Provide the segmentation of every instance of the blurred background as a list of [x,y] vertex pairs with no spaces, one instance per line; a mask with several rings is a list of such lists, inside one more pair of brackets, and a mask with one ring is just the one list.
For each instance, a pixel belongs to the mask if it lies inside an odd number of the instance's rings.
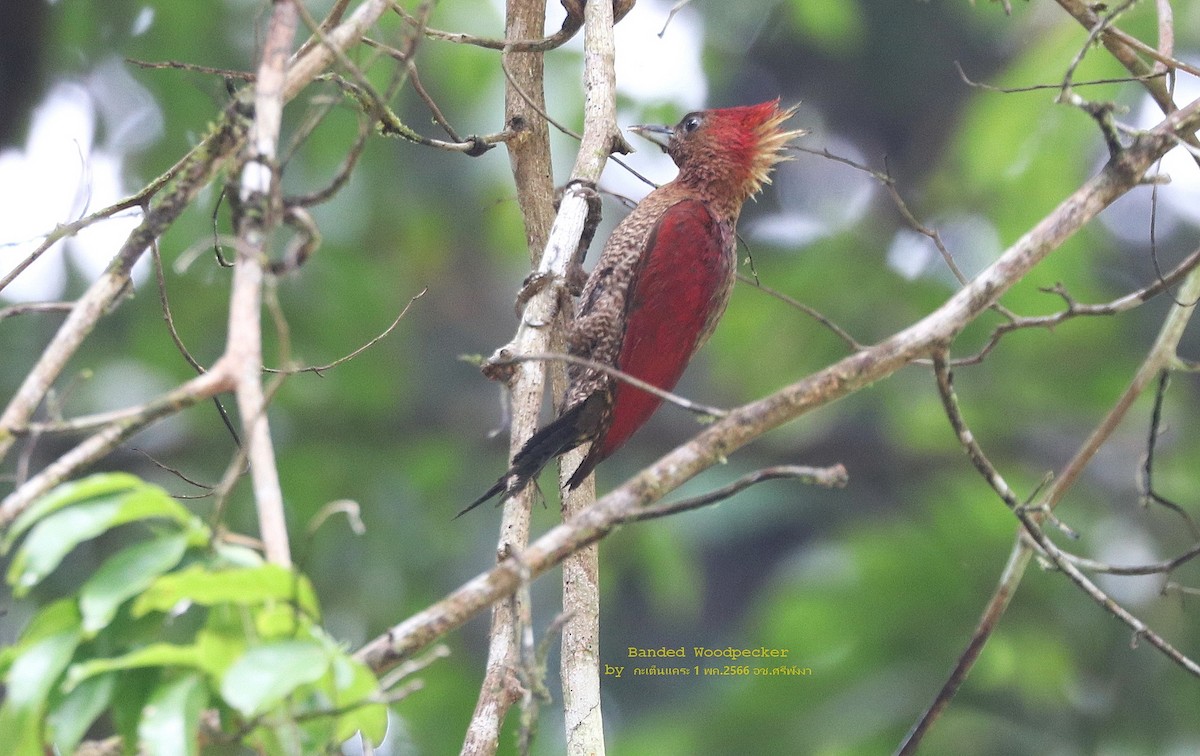
[[[699,494],[766,464],[846,465],[851,485],[833,492],[784,481],[759,485],[716,507],[623,529],[602,542],[602,663],[628,664],[627,647],[758,646],[785,649],[806,677],[605,678],[604,711],[612,754],[871,753],[891,751],[934,695],[962,650],[1011,550],[1016,522],[967,462],[946,421],[928,368],[913,367],[767,436],[675,494]],[[488,354],[515,331],[514,300],[529,261],[504,148],[475,159],[374,137],[347,187],[314,212],[325,242],[311,261],[276,284],[295,361],[325,365],[380,334],[413,296],[425,292],[391,335],[332,371],[289,378],[270,411],[296,558],[318,586],[328,628],[354,648],[493,564],[498,512],[486,508],[450,521],[505,468],[500,390],[460,356]],[[995,3],[870,0],[694,0],[668,22],[669,1],[641,0],[616,30],[620,123],[675,122],[688,110],[773,99],[803,103],[795,121],[814,132],[802,141],[889,173],[916,216],[939,231],[968,277],[981,269],[1104,163],[1105,143],[1090,117],[1054,102],[1055,88],[1007,94],[970,86],[961,75],[1002,88],[1059,84],[1087,34],[1052,2],[1015,2],[1011,18]],[[200,137],[229,96],[220,75],[137,67],[130,59],[252,70],[269,3],[227,0],[208,6],[141,0],[7,0],[0,42],[0,265],[5,274],[52,227],[132,193],[168,168]],[[1200,749],[1195,682],[1057,574],[1032,569],[968,681],[926,742],[927,753],[1193,753]],[[743,214],[740,231],[761,283],[817,309],[869,345],[937,308],[958,285],[928,240],[912,232],[875,179],[843,164],[801,153]],[[955,373],[965,415],[984,447],[1022,497],[1069,458],[1125,387],[1156,333],[1169,300],[1162,297],[1126,314],[1009,335],[982,363]],[[1102,302],[1153,282],[1156,263],[1164,271],[1196,247],[1200,208],[1198,170],[1176,151],[1162,168],[1172,185],[1136,190],[1048,259],[1002,301],[1020,315],[1050,314],[1064,303],[1038,289],[1061,282],[1079,301]],[[805,314],[740,283],[725,318],[677,391],[704,403],[731,407],[762,396],[846,355],[847,346]],[[1070,550],[1121,565],[1169,559],[1193,544],[1176,514],[1139,504],[1136,474],[1146,447],[1152,397],[1144,396],[1057,513],[1081,535]],[[151,269],[143,264],[139,284],[96,331],[54,391],[53,409],[69,416],[139,404],[192,375],[165,329]],[[230,271],[214,263],[213,234],[229,234],[229,211],[214,186],[161,241],[166,287],[181,338],[202,363],[223,350]],[[394,707],[391,753],[456,752],[483,676],[486,617],[445,638],[453,654],[424,671],[425,688]],[[217,483],[234,445],[210,403],[144,431],[99,467],[133,471],[211,511],[200,483]],[[496,52],[426,39],[417,58],[422,82],[461,134],[501,130],[503,77]],[[3,303],[71,299],[105,266],[138,217],[133,211],[63,242],[0,294]],[[310,192],[329,182],[357,134],[355,112],[329,87],[313,86],[287,108],[289,134],[332,99],[334,107],[287,161],[285,191]],[[1166,398],[1155,480],[1159,492],[1200,515],[1196,379],[1179,374]],[[1163,592],[1164,576],[1099,579],[1112,596],[1193,657],[1200,655],[1195,597]],[[689,413],[667,407],[597,475],[604,492],[699,430]],[[62,319],[35,313],[0,321],[0,387],[10,396]],[[579,38],[546,56],[548,109],[567,126],[582,126],[581,45]],[[433,11],[432,27],[501,37],[501,0],[445,0]],[[1136,84],[1106,84],[1078,90],[1090,99],[1116,101],[1121,122],[1148,126],[1159,120]],[[1200,2],[1174,3],[1179,57],[1200,61]],[[364,536],[334,518],[310,535],[309,520],[326,503],[347,498],[361,505]],[[629,163],[657,183],[673,177],[671,162],[644,141]],[[440,138],[423,103],[406,87],[394,107],[417,131]],[[533,587],[539,632],[560,608],[556,572]],[[1099,48],[1083,58],[1076,80],[1122,77],[1125,72]],[[1154,5],[1141,2],[1122,19],[1122,28],[1154,44]],[[1000,319],[989,313],[954,343],[956,357],[978,351]],[[636,200],[649,187],[611,163],[601,188]],[[535,752],[561,752],[561,714],[547,705]],[[239,487],[228,518],[231,528],[255,532],[249,485]],[[566,181],[575,153],[571,138],[554,134],[556,182]],[[76,440],[41,438],[29,461],[37,469]],[[13,638],[27,612],[14,605],[0,623],[3,641]],[[558,520],[551,484],[547,509],[533,513],[539,533]],[[627,208],[608,196],[600,241]],[[373,36],[399,45],[402,25],[393,16]],[[1170,580],[1200,586],[1200,570],[1190,564]],[[1195,80],[1179,80],[1177,102],[1200,96]],[[1180,352],[1200,355],[1194,327]],[[382,83],[391,69],[382,61],[370,70]],[[558,29],[562,11],[552,7],[547,29]]]

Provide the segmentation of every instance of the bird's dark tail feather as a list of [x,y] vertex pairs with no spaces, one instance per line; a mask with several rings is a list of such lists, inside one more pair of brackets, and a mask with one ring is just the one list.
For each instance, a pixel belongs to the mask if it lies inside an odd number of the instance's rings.
[[510,496],[517,494],[553,459],[594,438],[604,410],[605,397],[603,392],[597,392],[573,407],[533,434],[514,457],[510,468],[486,492],[457,514],[456,519],[499,494]]

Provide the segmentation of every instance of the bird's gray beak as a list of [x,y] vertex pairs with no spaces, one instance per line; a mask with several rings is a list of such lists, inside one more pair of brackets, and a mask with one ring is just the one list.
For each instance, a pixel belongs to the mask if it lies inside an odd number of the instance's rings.
[[674,132],[672,128],[668,126],[658,125],[634,125],[627,128],[631,131],[645,138],[661,147],[665,151],[667,151],[670,139]]

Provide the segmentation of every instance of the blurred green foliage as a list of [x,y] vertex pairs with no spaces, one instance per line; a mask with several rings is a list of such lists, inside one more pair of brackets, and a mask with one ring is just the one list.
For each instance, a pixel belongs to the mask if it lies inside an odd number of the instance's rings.
[[[201,742],[244,745],[272,753],[321,752],[359,734],[377,744],[382,741],[388,722],[376,677],[319,626],[320,612],[312,585],[302,574],[264,562],[256,552],[213,539],[212,531],[162,489],[124,473],[98,474],[57,488],[21,515],[6,533],[0,551],[13,554],[6,579],[16,598],[24,597],[57,570],[67,554],[101,535],[138,525],[139,532],[72,591],[36,612],[16,644],[6,647],[0,659],[7,694],[0,708],[0,751],[17,756],[43,754],[49,748],[72,754],[96,721],[111,722],[130,752],[198,755]],[[200,737],[202,714],[211,708],[217,714]]]
[[[892,750],[935,693],[962,650],[1012,548],[1016,524],[963,456],[942,413],[929,370],[916,366],[756,442],[679,492],[699,493],[767,463],[846,464],[851,486],[831,493],[777,480],[716,507],[620,530],[602,543],[602,663],[629,664],[628,646],[784,648],[811,676],[604,679],[608,745],[619,754],[876,753]],[[296,558],[320,599],[325,629],[353,649],[493,563],[496,515],[489,510],[452,522],[451,515],[490,483],[505,463],[499,392],[458,356],[489,353],[516,328],[512,304],[529,259],[503,147],[476,159],[377,138],[370,140],[348,186],[315,212],[325,243],[310,262],[276,284],[294,361],[330,363],[382,332],[413,296],[425,291],[395,331],[356,358],[321,375],[302,373],[285,381],[270,410]],[[958,75],[1001,88],[1059,84],[1087,34],[1050,2],[1015,3],[1011,19],[994,3],[760,1],[743,4],[691,3],[667,36],[693,23],[714,106],[774,97],[805,103],[797,119],[815,131],[803,144],[818,150],[837,137],[856,145],[868,166],[889,173],[917,218],[935,227],[961,217],[983,218],[1003,248],[1016,240],[1102,164],[1104,140],[1085,113],[1054,103],[1055,88],[1008,94],[971,86]],[[1195,682],[1055,573],[1031,569],[977,667],[927,741],[927,753],[1180,753],[1200,749]],[[1155,300],[1128,314],[1009,334],[984,362],[955,373],[964,414],[986,450],[1022,497],[1067,460],[1124,388],[1153,338],[1168,302]],[[859,216],[800,245],[755,232],[773,214],[790,212],[783,175],[746,211],[740,227],[763,283],[823,312],[864,344],[875,343],[934,309],[954,291],[939,261],[911,279],[899,274],[887,254],[904,221],[878,187]],[[52,7],[43,64],[53,77],[80,78],[109,56],[250,70],[268,5],[230,0],[198,15],[188,3],[157,3],[147,32],[129,33],[142,3],[62,0]],[[741,284],[722,323],[678,390],[703,402],[730,406],[759,397],[845,355],[848,347],[811,318]],[[1135,477],[1146,445],[1150,403],[1145,397],[1058,512],[1083,538],[1072,549],[1126,562],[1128,542],[1149,543],[1152,561],[1185,551],[1191,538],[1169,511],[1139,506]],[[85,376],[140,375],[168,386],[191,375],[163,326],[152,279],[105,319],[58,389],[64,415],[115,409],[139,400]],[[166,286],[181,338],[203,363],[223,348],[229,272],[212,261],[213,229],[229,234],[228,207],[213,188],[162,239]],[[1146,238],[1131,245],[1097,224],[1072,239],[1002,300],[1023,316],[1053,312],[1064,302],[1038,289],[1060,282],[1081,301],[1104,301],[1153,282],[1148,213],[1137,217]],[[485,653],[486,619],[445,638],[453,653],[421,674],[426,687],[393,707],[397,753],[448,753],[457,750],[477,694]],[[149,459],[210,485],[220,480],[235,445],[210,404],[138,436],[100,467],[133,472],[179,495],[204,493]],[[422,82],[460,133],[487,133],[502,128],[502,75],[495,52],[425,39],[417,57]],[[159,174],[194,143],[228,95],[215,75],[127,66],[165,113],[163,138],[125,163],[128,190]],[[332,98],[332,112],[286,164],[285,190],[304,193],[328,183],[354,139],[358,119],[332,88],[314,85],[286,111],[288,134]],[[1194,513],[1197,486],[1196,381],[1180,374],[1168,394],[1157,485]],[[1194,607],[1157,577],[1101,583],[1140,586],[1126,606],[1194,657],[1200,653]],[[669,407],[598,473],[601,492],[689,436],[697,425]],[[0,386],[15,387],[58,321],[40,314],[3,322]],[[551,110],[562,122],[579,125],[578,47],[547,55]],[[499,36],[502,16],[494,2],[446,0],[431,20],[437,28]],[[110,551],[81,547],[34,593],[48,603],[95,572]],[[780,168],[801,184],[818,173],[828,190],[871,179],[810,154]],[[311,534],[308,525],[324,504],[343,498],[359,503],[367,533],[357,537],[336,517]],[[677,118],[683,110],[671,95],[643,103],[621,96],[628,123]],[[1164,270],[1196,246],[1194,226],[1157,236],[1158,263]],[[159,684],[154,695],[181,711],[194,711],[197,679],[184,675]],[[440,136],[411,87],[402,90],[395,110],[419,132]],[[1197,4],[1176,3],[1177,49],[1200,46]],[[1001,318],[989,313],[957,340],[955,356],[977,352]],[[230,528],[254,532],[251,491],[242,485],[225,518]],[[1086,96],[1135,107],[1140,89],[1129,83],[1079,89]],[[535,586],[535,619],[543,629],[557,611],[553,574]],[[1075,74],[1081,80],[1122,74],[1102,49],[1092,49]],[[1129,32],[1154,40],[1153,3],[1139,3],[1121,22]],[[662,27],[667,6],[643,0],[624,23]],[[44,640],[66,644],[46,658],[63,664],[80,631],[72,618]],[[549,706],[536,752],[561,750],[561,725]],[[11,642],[34,610],[17,601],[0,623]],[[951,250],[972,273],[985,245],[969,239]],[[42,465],[69,442],[45,437],[30,459]],[[556,137],[556,181],[565,180],[571,142]],[[403,42],[394,19],[376,35],[389,45]],[[552,505],[535,514],[535,528],[549,527],[558,516]],[[1193,587],[1200,577],[1192,564],[1170,578]],[[212,514],[207,498],[185,502],[202,519]],[[370,75],[384,82],[391,63],[376,61]],[[625,210],[610,200],[605,229]],[[269,334],[268,363],[282,348]],[[1197,353],[1194,328],[1182,351]]]

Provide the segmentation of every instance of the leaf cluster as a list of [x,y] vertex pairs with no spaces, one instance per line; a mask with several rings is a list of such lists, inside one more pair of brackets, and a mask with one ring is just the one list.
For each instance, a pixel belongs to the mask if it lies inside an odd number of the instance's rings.
[[358,732],[378,744],[387,726],[387,711],[376,677],[320,626],[320,608],[309,578],[293,570],[267,563],[252,549],[220,540],[209,527],[160,488],[125,473],[103,473],[60,486],[20,516],[0,544],[12,556],[6,578],[16,598],[24,598],[56,576],[70,583],[68,556],[76,548],[119,542],[98,569],[37,610],[18,641],[0,654],[7,696],[0,708],[0,752],[17,755],[75,751],[83,739],[104,731],[119,737],[125,752],[160,754],[197,754],[203,742],[235,742],[269,752],[316,752],[335,746]]

